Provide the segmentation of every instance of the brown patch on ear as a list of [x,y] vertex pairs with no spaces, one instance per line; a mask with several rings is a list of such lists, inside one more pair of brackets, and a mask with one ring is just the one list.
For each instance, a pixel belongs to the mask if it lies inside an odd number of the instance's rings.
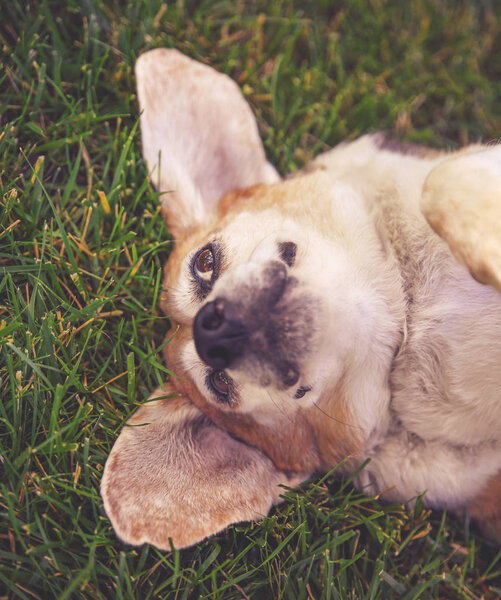
[[468,504],[468,514],[477,521],[485,534],[489,537],[501,543],[501,470],[498,474],[490,479],[473,501]]
[[[263,518],[283,492],[279,485],[295,486],[301,480],[297,477],[291,477],[277,470],[269,459],[257,449],[242,443],[215,425],[198,409],[184,398],[157,399],[142,406],[123,429],[107,461],[101,485],[105,509],[118,536],[127,543],[138,545],[147,542],[165,550],[170,548],[169,538],[175,547],[180,548],[194,544],[236,522]],[[154,397],[173,393],[171,386],[164,390],[158,389]]]

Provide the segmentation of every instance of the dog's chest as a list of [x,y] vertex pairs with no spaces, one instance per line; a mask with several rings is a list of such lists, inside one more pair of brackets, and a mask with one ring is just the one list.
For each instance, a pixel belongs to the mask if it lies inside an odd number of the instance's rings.
[[407,215],[403,209],[394,205],[383,207],[389,224],[391,241],[401,273],[402,286],[406,297],[407,311],[401,346],[394,361],[390,377],[391,407],[395,418],[409,431],[426,440],[442,440],[447,443],[472,446],[486,440],[501,441],[501,413],[498,408],[501,400],[501,295],[496,291],[473,280],[469,274],[452,256],[448,248],[427,226],[424,220],[412,222],[416,215]]

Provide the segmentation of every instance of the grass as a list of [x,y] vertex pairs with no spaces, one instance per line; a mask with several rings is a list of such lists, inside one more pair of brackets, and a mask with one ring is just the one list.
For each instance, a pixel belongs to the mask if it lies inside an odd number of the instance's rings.
[[0,598],[45,599],[170,598],[316,598],[495,599],[501,596],[501,555],[463,519],[425,510],[420,501],[412,511],[369,499],[332,475],[294,492],[264,522],[238,525],[194,548],[164,554],[149,546],[133,549],[118,542],[103,511],[98,487],[105,460],[124,422],[168,374],[159,354],[169,323],[157,306],[164,264],[172,244],[141,158],[133,68],[136,57],[148,47],[172,46],[235,77],[256,112],[268,156],[282,173],[297,168],[327,147],[370,130],[386,129],[407,139],[441,147],[501,137],[501,17],[496,1],[374,0],[296,2],[292,0],[193,2],[72,0],[2,1],[0,94]]

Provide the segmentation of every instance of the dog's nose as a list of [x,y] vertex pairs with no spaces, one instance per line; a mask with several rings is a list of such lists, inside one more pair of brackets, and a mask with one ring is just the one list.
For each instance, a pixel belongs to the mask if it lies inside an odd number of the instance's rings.
[[235,307],[229,302],[219,298],[204,305],[196,315],[193,326],[193,333],[196,350],[203,361],[214,369],[225,369],[231,366],[243,353],[248,336],[247,330],[237,315]]

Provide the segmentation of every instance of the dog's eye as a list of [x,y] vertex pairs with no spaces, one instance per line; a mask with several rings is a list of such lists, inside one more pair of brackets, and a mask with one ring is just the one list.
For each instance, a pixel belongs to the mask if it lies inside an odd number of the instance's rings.
[[225,372],[221,370],[216,371],[212,372],[209,378],[212,386],[218,394],[225,395],[229,395],[229,379]]
[[212,249],[209,247],[203,249],[196,255],[194,263],[194,268],[196,273],[198,277],[207,281],[211,279],[215,261],[214,255]]
[[281,242],[278,246],[281,260],[290,267],[294,265],[296,257],[297,245],[293,242]]
[[218,401],[227,404],[232,404],[232,381],[224,370],[216,370],[209,373],[207,380],[209,385],[217,397]]
[[199,300],[205,299],[212,289],[214,283],[218,278],[223,266],[224,256],[221,244],[218,240],[214,240],[194,254],[191,258],[189,265],[193,292],[194,296]]

